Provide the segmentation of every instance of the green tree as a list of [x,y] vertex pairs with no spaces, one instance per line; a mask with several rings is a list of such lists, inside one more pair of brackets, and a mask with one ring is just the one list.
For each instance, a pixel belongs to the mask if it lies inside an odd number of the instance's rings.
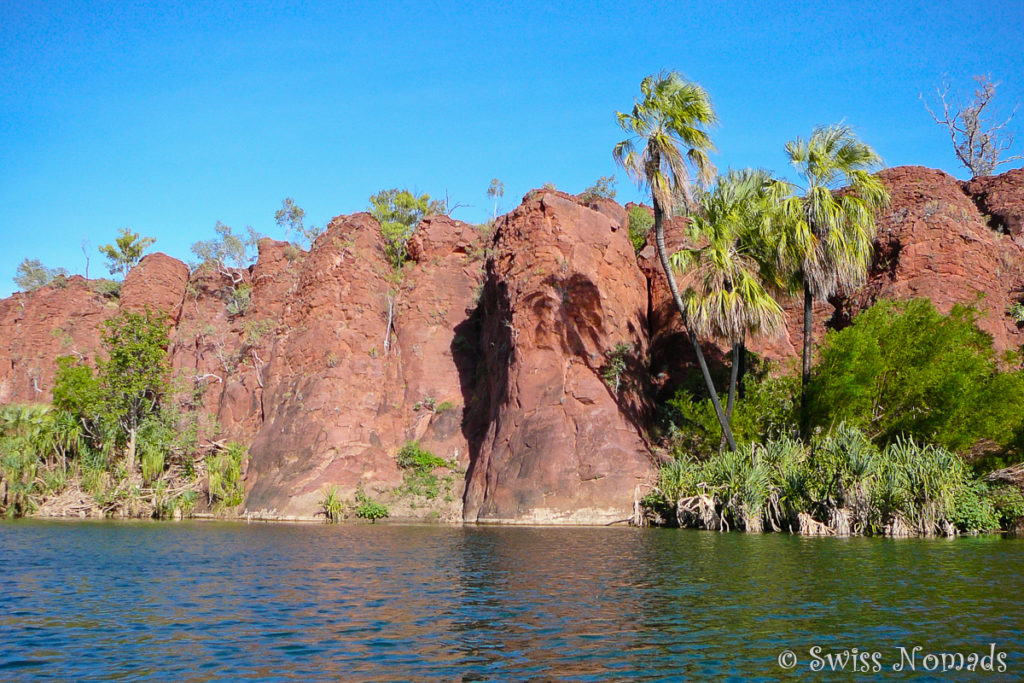
[[107,258],[109,272],[113,275],[119,274],[123,277],[141,260],[146,249],[155,242],[155,238],[143,237],[127,228],[122,228],[114,244],[109,244],[99,247],[99,252]]
[[686,81],[676,72],[646,77],[641,84],[642,99],[636,100],[631,113],[617,112],[618,123],[631,136],[616,145],[613,151],[614,158],[641,187],[647,186],[651,189],[654,211],[654,225],[657,249],[675,304],[686,324],[690,339],[729,448],[734,450],[736,446],[730,427],[717,395],[703,352],[686,316],[687,312],[674,276],[664,241],[664,215],[671,212],[678,193],[689,202],[692,196],[691,169],[698,181],[709,182],[715,171],[707,153],[714,148],[706,128],[718,122],[709,97],[701,86]]
[[[816,128],[808,141],[797,139],[786,144],[787,155],[804,182],[793,186],[793,194],[785,203],[785,221],[777,251],[782,257],[782,267],[788,268],[793,275],[795,287],[802,287],[804,298],[802,385],[805,389],[810,379],[813,342],[813,300],[826,300],[842,289],[851,289],[863,283],[871,260],[872,244],[876,230],[875,213],[889,204],[889,195],[882,182],[868,171],[880,165],[881,160],[871,147],[859,141],[848,126],[841,124]],[[801,399],[802,415],[806,416],[808,410],[806,390]]]
[[397,269],[401,267],[407,258],[407,242],[424,216],[429,215],[443,214],[445,207],[441,202],[433,200],[425,193],[418,196],[409,191],[394,188],[371,195],[368,210],[379,222],[384,240],[386,257],[392,266]]
[[616,182],[614,174],[611,176],[602,176],[592,185],[588,187],[579,195],[579,199],[586,203],[591,203],[601,198],[614,199],[616,195],[616,191],[615,186]]
[[639,254],[646,244],[647,236],[654,222],[653,216],[642,206],[632,206],[628,212],[628,226],[629,236],[635,252]]
[[59,277],[66,277],[68,273],[64,268],[58,268],[52,269],[44,266],[39,259],[26,259],[19,264],[14,281],[21,291],[30,292],[50,284]]
[[501,198],[504,196],[504,183],[497,178],[493,178],[487,190],[487,196],[493,199],[494,203],[493,218],[496,219]]
[[289,239],[294,233],[296,241],[309,248],[319,235],[323,233],[324,229],[316,226],[305,227],[304,222],[305,212],[301,207],[297,206],[292,198],[285,198],[282,202],[282,208],[275,212],[275,223],[284,230],[285,238]]
[[164,315],[151,313],[147,308],[144,314],[125,312],[105,321],[102,341],[109,358],[100,365],[100,383],[102,400],[106,409],[115,420],[127,442],[127,456],[129,471],[134,468],[138,432],[146,418],[158,414],[161,400],[168,390],[170,368],[167,356],[168,337]]
[[678,251],[670,259],[673,266],[688,276],[688,284],[682,296],[688,326],[700,337],[722,339],[732,346],[732,362],[725,413],[730,423],[747,336],[777,331],[784,321],[783,310],[764,284],[772,275],[771,261],[767,259],[773,214],[779,203],[780,184],[773,182],[768,172],[749,170],[721,174],[711,190],[700,194],[698,207],[689,217],[689,241],[696,246]]
[[218,221],[215,226],[216,238],[204,241],[197,241],[191,246],[191,251],[200,259],[200,263],[212,263],[220,271],[231,276],[233,271],[246,267],[252,263],[255,257],[258,240],[263,237],[251,227],[247,227],[247,235],[235,234],[230,226]]
[[1009,447],[1024,431],[1024,375],[1020,372],[1000,372],[990,337],[976,326],[977,312],[965,306],[955,306],[949,315],[941,315],[927,299],[896,302],[881,301],[857,316],[850,327],[827,334],[808,391],[811,425],[827,430],[843,422],[863,429],[872,439],[881,444],[891,443],[901,436],[909,436],[923,442],[962,452],[984,439]]

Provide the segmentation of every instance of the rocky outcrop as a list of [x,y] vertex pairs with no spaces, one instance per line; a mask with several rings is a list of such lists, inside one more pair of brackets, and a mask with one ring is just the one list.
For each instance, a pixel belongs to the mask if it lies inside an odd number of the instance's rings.
[[146,308],[167,314],[172,325],[177,323],[180,317],[182,304],[189,279],[189,267],[178,260],[159,252],[144,257],[126,276],[120,292],[120,310],[141,314]]
[[118,312],[117,299],[109,299],[95,292],[90,282],[79,276],[73,276],[29,293],[19,293],[0,301],[0,404],[20,402],[29,403],[45,403],[50,401],[56,365],[57,356],[70,355],[94,361],[100,348],[103,322]]
[[994,230],[1011,236],[1020,244],[1024,245],[1024,168],[1018,168],[996,176],[988,176],[974,179],[963,184],[964,191],[971,197],[987,225]]
[[647,351],[646,282],[636,266],[632,247],[624,230],[605,216],[555,192],[539,192],[498,222],[484,295],[480,347],[486,359],[478,397],[487,427],[475,449],[469,471],[464,515],[467,521],[561,523],[603,523],[630,518],[635,487],[651,478],[653,469],[648,447],[641,435],[646,417],[643,404],[624,383],[618,394],[600,375],[608,354],[618,344],[628,345],[630,357],[643,358]]
[[[667,394],[693,373],[693,355],[652,244],[633,254],[625,208],[604,198],[587,205],[562,192],[532,191],[518,208],[498,220],[493,233],[443,216],[425,219],[407,246],[412,260],[397,274],[384,258],[379,225],[367,213],[335,218],[309,251],[264,238],[256,265],[242,269],[200,268],[190,273],[184,264],[161,253],[148,256],[125,278],[120,299],[77,275],[0,301],[0,403],[48,401],[58,355],[71,355],[94,361],[101,347],[102,322],[119,311],[159,310],[168,314],[177,402],[198,420],[203,439],[234,439],[250,445],[246,507],[252,512],[312,517],[328,486],[350,500],[358,487],[390,504],[394,515],[488,522],[601,523],[630,518],[636,485],[650,481],[655,470],[646,434],[657,389]],[[960,301],[980,308],[980,323],[1001,350],[1020,348],[1024,334],[1006,312],[1011,303],[1024,298],[1024,251],[1020,226],[1024,203],[1024,170],[962,183],[943,173],[915,166],[880,172],[894,199],[880,219],[875,259],[865,286],[815,307],[816,340],[880,298],[928,297],[944,312]],[[397,450],[411,440],[454,464],[444,491],[426,505],[401,493],[405,474],[396,461]],[[795,300],[786,303],[789,323],[776,337],[754,341],[750,348],[773,360],[796,361],[802,345],[802,306]],[[683,246],[685,224],[678,217],[665,226],[670,250]],[[710,341],[703,345],[710,362],[722,372],[727,350]],[[618,376],[610,371],[612,355],[624,365]]]
[[[882,171],[878,174],[889,190],[892,200],[890,208],[879,218],[874,262],[866,285],[837,301],[836,324],[841,325],[879,299],[929,298],[941,312],[948,312],[956,302],[975,306],[981,314],[977,325],[992,336],[996,351],[1020,348],[1024,335],[1006,311],[1024,289],[1024,249],[1006,235],[993,230],[978,209],[973,197],[964,193],[959,182],[943,172],[922,167],[897,167]],[[1004,216],[1013,214],[1012,204],[1004,199]],[[1002,187],[1006,185],[988,177],[988,187]],[[1024,206],[1024,195],[1019,195],[1016,207]]]

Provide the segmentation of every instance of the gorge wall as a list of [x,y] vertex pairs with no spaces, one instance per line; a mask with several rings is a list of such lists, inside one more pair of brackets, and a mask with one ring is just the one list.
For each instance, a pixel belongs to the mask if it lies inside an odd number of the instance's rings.
[[[655,393],[691,371],[691,354],[652,245],[633,255],[623,207],[604,199],[588,206],[564,192],[532,191],[518,208],[498,219],[491,234],[445,216],[424,219],[408,247],[413,260],[398,279],[385,259],[377,222],[368,213],[336,217],[308,252],[264,238],[256,265],[232,275],[207,266],[194,270],[164,254],[151,254],[130,272],[117,299],[78,276],[0,301],[0,403],[49,401],[57,356],[71,354],[94,360],[100,348],[100,324],[120,310],[167,312],[178,400],[184,408],[198,411],[210,437],[250,443],[245,509],[270,515],[312,517],[329,485],[349,499],[359,486],[371,494],[392,491],[403,482],[395,453],[409,440],[458,465],[454,485],[429,508],[393,507],[393,514],[488,522],[607,523],[630,518],[636,490],[653,479],[658,464],[646,436]],[[848,323],[851,317],[880,298],[929,297],[943,312],[959,301],[981,310],[979,323],[1000,350],[1020,348],[1024,335],[1006,309],[1024,296],[1024,169],[962,184],[939,170],[901,166],[879,173],[892,195],[892,205],[880,218],[875,259],[866,285],[815,309],[815,336]],[[752,349],[774,360],[796,359],[802,343],[801,302],[790,302],[786,331],[753,344]],[[601,377],[609,352],[618,347],[627,367],[617,387]],[[231,293],[241,285],[252,288],[247,308],[230,308]],[[678,218],[665,227],[669,247],[681,245],[683,225]],[[719,360],[725,351],[707,342],[708,357]]]

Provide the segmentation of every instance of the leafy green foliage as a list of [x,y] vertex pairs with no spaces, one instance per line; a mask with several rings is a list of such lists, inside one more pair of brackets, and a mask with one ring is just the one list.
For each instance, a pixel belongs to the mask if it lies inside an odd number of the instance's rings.
[[242,283],[230,289],[227,295],[227,313],[232,316],[244,314],[248,309],[251,302],[252,288],[248,283]]
[[336,523],[340,521],[344,510],[344,504],[337,492],[337,487],[333,485],[326,490],[324,497],[319,503],[324,512],[325,518],[328,523]]
[[230,226],[217,221],[214,229],[217,234],[216,238],[204,241],[196,241],[190,249],[199,260],[200,264],[213,263],[220,271],[225,271],[247,267],[254,261],[257,251],[257,243],[262,236],[251,227],[247,227],[245,235],[235,234]]
[[496,218],[498,213],[499,203],[505,192],[504,183],[497,178],[493,178],[490,183],[487,190],[487,196],[493,199],[494,203],[494,209],[492,218]]
[[45,266],[37,259],[30,259],[26,258],[19,264],[14,281],[21,291],[30,292],[52,283],[58,278],[66,277],[69,273],[63,268],[49,268]]
[[90,285],[94,292],[108,299],[119,299],[121,288],[121,282],[115,280],[100,278],[91,282]]
[[358,518],[370,520],[372,523],[379,519],[388,518],[390,513],[388,508],[382,504],[370,498],[361,487],[357,489],[355,498],[356,504],[355,514]]
[[282,207],[275,212],[275,223],[284,230],[286,240],[290,239],[293,234],[297,242],[309,248],[319,235],[324,232],[324,228],[313,226],[307,228],[304,224],[305,211],[294,203],[293,198],[285,198],[282,202]]
[[206,461],[208,476],[208,498],[210,505],[217,509],[230,508],[241,504],[244,498],[244,486],[241,473],[242,464],[247,454],[247,449],[239,443],[230,442],[225,449],[220,449],[206,457]]
[[[701,461],[684,454],[661,469],[658,486],[644,503],[669,517],[677,508],[683,511],[678,520],[681,524],[726,529],[806,531],[807,519],[837,534],[925,535],[994,530],[1000,525],[1000,507],[986,484],[972,477],[963,459],[948,450],[901,438],[883,448],[876,447],[861,430],[842,424],[833,432],[817,439],[813,449],[786,435],[760,444],[746,443],[736,451],[718,452]],[[1024,497],[1001,505],[1010,515],[1024,509]],[[694,514],[698,503],[705,505],[700,514]]]
[[105,321],[102,341],[109,358],[100,364],[100,385],[105,409],[117,422],[127,437],[133,441],[139,427],[146,418],[157,413],[161,400],[168,389],[170,368],[166,350],[169,344],[164,314],[152,314],[148,309],[143,314],[124,312]]
[[606,361],[600,370],[600,376],[616,395],[618,395],[622,384],[623,377],[626,373],[634,353],[633,345],[622,342],[615,345],[613,349],[606,352]]
[[808,390],[812,424],[826,430],[842,421],[860,428],[880,444],[892,443],[901,435],[956,451],[965,451],[984,438],[1003,446],[1010,446],[1024,429],[1024,375],[1020,372],[1001,372],[993,351],[991,338],[976,326],[977,313],[968,307],[956,305],[948,316],[938,313],[929,300],[896,302],[882,301],[858,315],[850,327],[827,335]]
[[616,183],[615,176],[602,176],[592,185],[586,188],[578,197],[583,203],[592,203],[602,198],[609,199],[614,199],[616,195],[616,191],[615,187]]
[[1017,301],[1013,303],[1008,309],[1007,314],[1019,325],[1024,324],[1024,302]]
[[628,212],[628,218],[629,224],[628,228],[630,240],[636,253],[639,253],[644,247],[646,243],[648,234],[653,226],[654,219],[650,212],[640,206],[632,206]]
[[[731,419],[732,428],[738,444],[762,442],[795,432],[798,421],[798,398],[799,378],[791,374],[779,374],[772,364],[760,363],[751,353],[751,370],[746,376],[743,395],[736,400]],[[681,386],[662,409],[662,426],[669,436],[673,452],[707,455],[718,450],[722,432],[713,406],[699,384]]]
[[434,499],[440,494],[441,486],[445,484],[446,492],[450,492],[450,487],[453,481],[452,477],[439,478],[435,471],[439,468],[446,468],[450,470],[455,470],[457,464],[452,461],[448,461],[424,449],[415,441],[408,441],[399,451],[396,457],[399,467],[404,470],[403,485],[398,489],[398,493],[415,496],[422,496],[430,500]]
[[407,243],[422,218],[427,215],[444,213],[444,205],[438,201],[431,201],[429,194],[414,195],[411,191],[394,188],[379,192],[371,196],[368,211],[379,221],[385,244],[386,257],[394,269],[401,268],[407,258]]
[[107,258],[109,272],[113,275],[119,274],[123,277],[141,260],[145,250],[155,242],[155,238],[143,237],[127,228],[122,228],[114,243],[100,246],[98,251]]

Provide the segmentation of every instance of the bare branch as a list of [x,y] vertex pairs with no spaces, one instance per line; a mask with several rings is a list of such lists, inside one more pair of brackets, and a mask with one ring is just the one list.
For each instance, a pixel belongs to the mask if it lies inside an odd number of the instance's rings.
[[941,116],[932,109],[922,94],[920,98],[928,112],[936,123],[948,129],[957,159],[976,177],[993,174],[998,167],[1013,161],[1021,159],[1022,155],[1002,156],[1013,146],[1014,136],[1006,127],[1012,120],[1017,110],[1016,105],[1008,118],[1000,123],[994,123],[988,118],[992,111],[985,111],[992,103],[999,82],[992,82],[988,76],[974,76],[978,85],[971,102],[965,105],[958,100],[951,103],[948,98],[950,87],[944,77],[942,85],[936,87],[937,100],[942,106]]

